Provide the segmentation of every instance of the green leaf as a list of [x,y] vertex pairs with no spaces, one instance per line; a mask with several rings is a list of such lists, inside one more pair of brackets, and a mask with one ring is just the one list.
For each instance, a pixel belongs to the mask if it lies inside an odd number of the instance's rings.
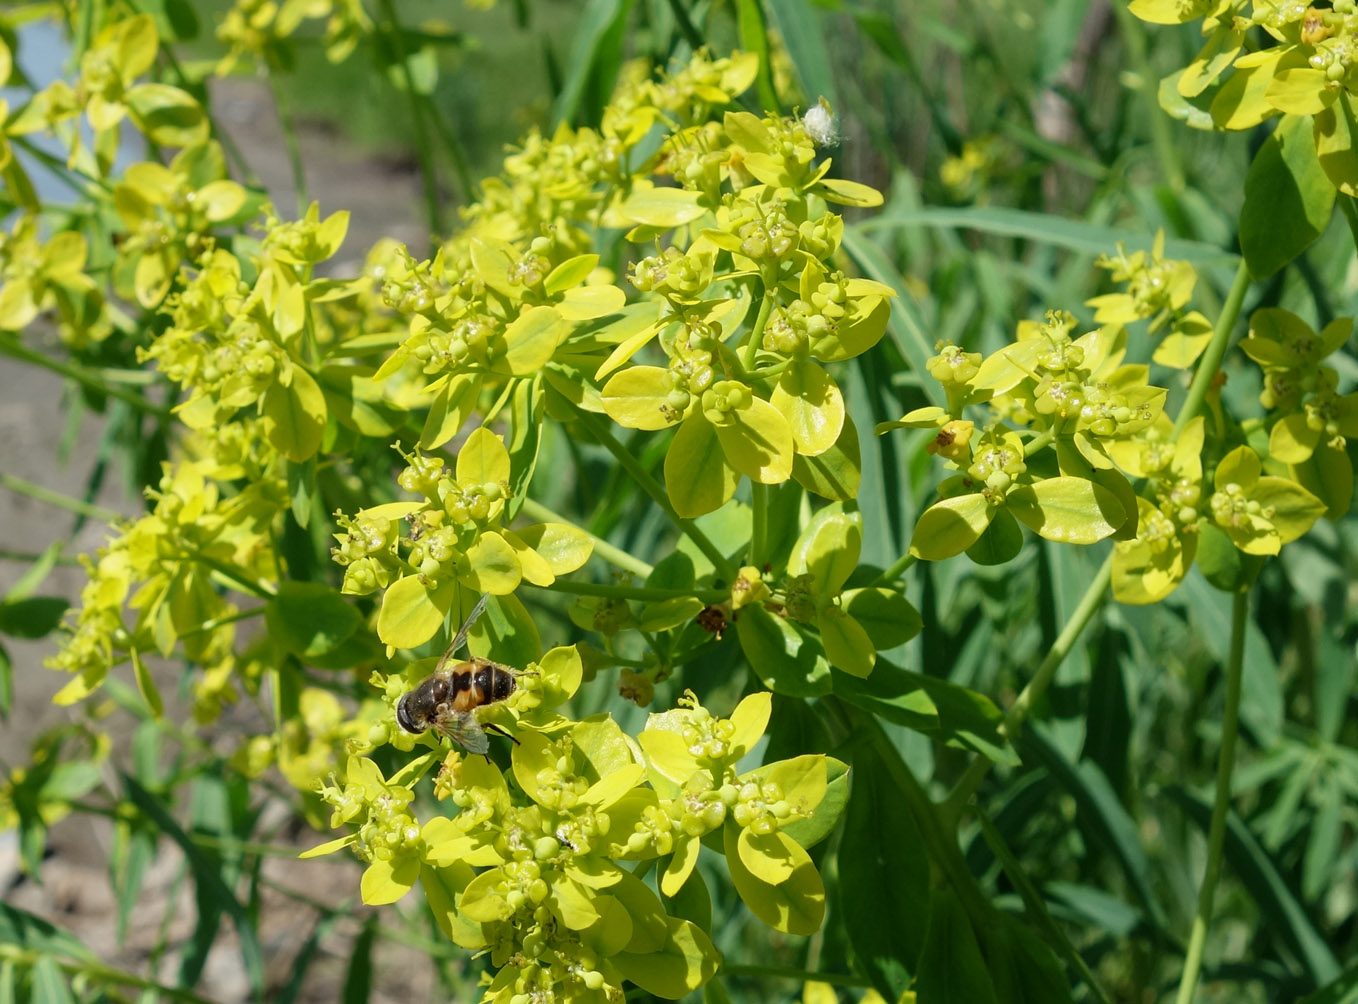
[[32,998],[33,1004],[75,1004],[75,999],[68,985],[67,979],[56,959],[48,955],[42,955],[35,960],[31,968]]
[[846,413],[843,398],[839,388],[824,369],[809,359],[792,360],[781,376],[768,401],[783,415],[791,429],[796,450],[799,455],[820,455],[835,445],[843,429]]
[[569,68],[552,110],[552,121],[556,124],[570,123],[575,120],[595,68],[595,63],[600,51],[607,48],[607,39],[624,25],[633,4],[629,0],[590,0],[574,19],[575,28],[565,65]]
[[826,42],[828,37],[823,19],[806,0],[767,0],[767,5],[802,85],[802,91],[809,104],[814,104],[821,96],[828,100],[832,107],[838,107],[839,101]]
[[522,567],[514,548],[496,531],[487,531],[480,534],[466,552],[469,568],[459,578],[463,584],[478,592],[487,592],[497,596],[503,596],[513,592],[522,580]]
[[350,954],[342,998],[343,1004],[367,1004],[371,991],[373,979],[372,952],[378,931],[376,914],[368,914],[361,931],[349,950]]
[[[232,919],[250,984],[256,997],[263,996],[263,963],[254,925],[244,909],[226,884],[222,862],[206,854],[165,809],[158,800],[129,775],[123,773],[121,781],[131,803],[177,845],[189,863],[194,878],[200,923],[204,916],[225,911]],[[198,942],[204,932],[200,931],[194,938]],[[215,934],[215,923],[210,930]]]
[[420,436],[419,445],[425,449],[435,449],[452,439],[466,423],[476,405],[482,384],[480,374],[458,374],[439,387],[431,404]]
[[978,565],[989,566],[1004,564],[1016,557],[1022,550],[1024,536],[1021,527],[1013,514],[1002,507],[994,512],[991,520],[982,534],[965,552],[970,559]]
[[203,108],[191,95],[177,87],[156,83],[141,83],[129,89],[125,98],[130,114],[142,132],[155,143],[166,146],[187,147],[207,138],[209,127]]
[[12,709],[14,696],[13,685],[13,664],[7,649],[0,644],[0,720],[7,720]]
[[857,430],[851,418],[846,413],[839,437],[830,448],[817,456],[796,455],[793,460],[792,477],[803,487],[821,497],[838,501],[848,501],[857,497],[861,475],[861,453]]
[[613,421],[627,428],[647,430],[658,430],[668,428],[673,424],[666,411],[670,390],[668,369],[652,366],[631,366],[613,375],[604,386],[601,393],[604,409]]
[[[793,934],[810,935],[819,930],[825,911],[825,890],[820,876],[806,852],[802,851],[785,879],[776,885],[763,881],[750,872],[743,862],[737,845],[742,829],[731,821],[723,829],[723,847],[733,884],[742,900],[755,916],[775,930]],[[789,842],[790,847],[798,847],[795,843]]]
[[362,614],[336,590],[321,583],[286,580],[280,583],[278,592],[265,607],[265,617],[271,637],[287,651],[305,659],[331,651],[351,636],[362,622]]
[[1358,196],[1358,152],[1354,148],[1355,134],[1358,134],[1358,126],[1348,96],[1343,92],[1330,107],[1314,116],[1314,137],[1319,163],[1333,185],[1347,196]]
[[943,885],[934,892],[931,903],[928,932],[920,957],[919,973],[915,986],[917,1004],[1000,1004],[967,912],[950,885]]
[[812,577],[811,591],[818,596],[831,596],[838,593],[858,564],[862,540],[862,519],[857,513],[846,513],[836,505],[818,511],[795,542],[788,563],[788,575],[797,576],[809,573]]
[[394,583],[384,594],[377,624],[378,636],[384,644],[400,648],[415,648],[430,640],[438,631],[457,596],[458,586],[457,582],[444,582],[431,591],[415,576],[405,576]]
[[491,367],[493,372],[509,376],[533,376],[545,366],[561,343],[570,334],[570,326],[563,320],[555,309],[549,306],[529,307],[515,319],[506,330],[503,337],[506,347],[504,355],[493,360]]
[[875,661],[875,648],[868,634],[854,618],[837,607],[832,606],[817,615],[815,622],[820,635],[822,646],[832,667],[850,675],[862,678],[871,674]]
[[911,540],[910,553],[923,560],[936,561],[954,556],[968,549],[981,537],[991,520],[992,508],[982,493],[973,493],[940,500],[928,508],[919,518]]
[[720,957],[708,936],[690,921],[665,916],[665,939],[659,947],[646,953],[622,952],[612,956],[609,960],[625,978],[647,992],[666,999],[677,1000],[705,984],[716,974]]
[[1028,927],[1025,920],[1006,913],[997,913],[985,935],[985,952],[988,970],[1000,1001],[1006,1004],[1067,1004],[1072,1000],[1069,983],[1052,948]]
[[312,457],[319,448],[326,423],[327,409],[324,395],[313,377],[302,367],[294,365],[290,367],[291,378],[287,387],[280,381],[271,385],[262,399],[262,424],[266,437],[286,458],[296,463],[301,463]]
[[62,597],[39,596],[19,599],[7,599],[0,603],[0,633],[18,638],[31,640],[45,637],[59,625],[64,614],[69,607],[69,601]]
[[820,645],[800,632],[791,622],[759,605],[743,608],[736,622],[738,639],[746,658],[765,686],[776,693],[797,697],[818,696],[831,692],[830,666]]
[[1240,247],[1252,275],[1256,279],[1266,278],[1285,266],[1321,235],[1330,220],[1336,195],[1335,188],[1319,162],[1310,117],[1286,115],[1255,156],[1245,182],[1245,193],[1239,221]]
[[158,689],[139,651],[134,648],[130,653],[137,687],[154,719],[160,720],[163,714],[163,702]]
[[700,415],[693,415],[679,426],[665,458],[664,469],[667,492],[678,515],[689,518],[716,510],[733,496],[739,476],[727,463],[714,426]]
[[921,615],[902,593],[884,586],[848,590],[842,594],[843,608],[865,629],[875,648],[879,651],[890,649],[907,642],[918,634],[923,627]]
[[96,955],[75,936],[47,921],[20,908],[0,902],[0,944],[16,947],[31,952],[58,956],[79,961],[96,962]]
[[845,930],[859,968],[887,1000],[897,1001],[909,986],[926,937],[930,902],[929,860],[913,818],[896,791],[878,756],[862,752],[856,756],[843,833],[838,852],[839,878],[837,893]]
[[1059,543],[1091,544],[1110,536],[1125,522],[1127,515],[1113,492],[1096,483],[1077,477],[1055,477],[1011,489],[1006,495],[1005,506],[1015,517],[1044,538]]
[[782,414],[768,402],[755,396],[746,408],[731,412],[731,424],[715,425],[716,435],[730,467],[762,484],[778,484],[791,477],[794,449],[792,429]]
[[1314,994],[1303,999],[1299,1004],[1355,1004],[1358,1000],[1358,962],[1349,967],[1331,982],[1327,984]]

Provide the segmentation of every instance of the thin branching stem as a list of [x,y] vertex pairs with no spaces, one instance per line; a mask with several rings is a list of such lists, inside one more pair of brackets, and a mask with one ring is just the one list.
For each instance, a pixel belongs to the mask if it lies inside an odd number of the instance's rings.
[[1248,592],[1239,592],[1234,595],[1230,644],[1226,668],[1226,689],[1222,725],[1222,741],[1219,756],[1214,803],[1209,832],[1207,862],[1175,1004],[1191,1004],[1199,980],[1206,937],[1210,924],[1216,888],[1221,871],[1226,823],[1230,807],[1231,782],[1238,731],[1239,706],[1242,686],[1244,636],[1249,607]]
[[309,205],[308,188],[294,117],[273,68],[266,66],[266,76],[274,101],[288,159],[295,193],[295,201],[298,217],[304,216]]
[[0,486],[14,492],[63,510],[107,523],[111,523],[121,518],[120,513],[71,497],[51,489],[46,488],[6,472],[0,471]]

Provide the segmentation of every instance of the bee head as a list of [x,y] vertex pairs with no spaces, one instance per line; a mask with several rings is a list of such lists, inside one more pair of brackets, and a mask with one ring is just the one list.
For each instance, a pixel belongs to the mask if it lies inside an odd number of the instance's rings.
[[399,726],[405,731],[412,734],[418,734],[426,730],[417,726],[410,714],[409,703],[410,694],[405,694],[399,699],[396,709],[396,719]]

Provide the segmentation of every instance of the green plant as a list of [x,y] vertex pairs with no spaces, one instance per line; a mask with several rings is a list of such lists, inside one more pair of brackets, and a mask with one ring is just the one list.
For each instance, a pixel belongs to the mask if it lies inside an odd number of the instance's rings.
[[[1136,234],[1007,208],[923,209],[907,175],[880,191],[836,174],[832,81],[798,4],[741,3],[730,23],[679,4],[649,15],[659,61],[622,62],[628,5],[591,5],[558,100],[559,124],[527,135],[444,235],[434,134],[455,176],[465,163],[430,97],[440,40],[403,28],[394,5],[237,4],[221,21],[222,59],[182,66],[159,39],[178,37],[182,9],[83,5],[72,25],[81,74],[32,93],[6,124],[11,235],[1,249],[0,352],[65,374],[116,421],[155,432],[137,459],[153,475],[144,516],[114,524],[51,665],[72,675],[56,702],[85,709],[82,724],[44,738],[0,790],[0,811],[21,828],[25,867],[39,874],[45,829],[70,810],[109,814],[124,852],[114,876],[130,894],[159,831],[181,847],[199,893],[199,931],[175,989],[101,964],[16,910],[0,983],[36,997],[67,994],[63,971],[96,988],[135,987],[190,999],[223,912],[233,917],[255,995],[266,995],[254,921],[233,890],[257,852],[259,805],[277,798],[314,828],[344,831],[302,856],[348,851],[364,864],[357,896],[433,923],[450,988],[503,1004],[739,993],[753,979],[805,980],[804,1000],[829,1000],[834,983],[900,1001],[1104,1000],[1167,981],[1194,999],[1225,861],[1287,927],[1260,939],[1275,969],[1241,979],[1341,1001],[1347,977],[1315,926],[1347,931],[1351,917],[1311,919],[1280,876],[1297,835],[1266,792],[1278,779],[1284,805],[1310,797],[1324,838],[1306,842],[1303,885],[1312,914],[1347,834],[1343,801],[1308,785],[1260,639],[1250,639],[1250,592],[1288,593],[1276,564],[1325,518],[1349,533],[1355,397],[1347,388],[1349,319],[1337,318],[1305,255],[1350,194],[1331,148],[1307,138],[1297,116],[1341,114],[1344,77],[1278,66],[1270,85],[1234,85],[1250,119],[1212,117],[1231,128],[1285,112],[1241,181],[1240,255],[1166,236],[1164,219]],[[355,277],[333,271],[349,218],[307,203],[289,220],[252,181],[206,104],[203,80],[252,61],[265,68],[281,101],[295,38],[324,16],[326,57],[340,64],[369,45],[418,124],[431,253],[380,240]],[[1186,836],[1157,876],[1132,820],[1131,733],[1147,748],[1197,709],[1156,689],[1167,710],[1133,719],[1126,694],[1133,634],[1116,615],[1087,648],[1080,640],[1107,596],[1166,624],[1181,589],[1206,606],[1207,583],[1229,596],[1229,632],[1214,659],[1158,641],[1156,651],[1224,679],[1221,724],[1192,762],[1216,773],[1211,808],[1185,787],[1172,790],[1185,818],[1207,819],[1206,878],[1198,885]],[[491,597],[468,648],[517,671],[515,694],[476,713],[512,736],[483,758],[400,728],[395,714],[481,594]],[[1006,172],[998,140],[965,142],[943,118],[942,187],[958,199]],[[1262,50],[1270,61],[1338,51],[1346,13],[1256,15],[1284,44]],[[145,753],[118,785],[103,784],[105,693],[136,720]],[[1173,85],[1191,99],[1229,66],[1248,29],[1221,3],[1210,50]],[[1250,777],[1276,864],[1230,811],[1241,723],[1262,752]],[[1295,729],[1314,726],[1326,771],[1353,785],[1343,715],[1290,702]],[[955,225],[1101,254],[1065,265],[951,237]],[[148,659],[182,659],[193,725],[172,724]],[[226,705],[257,702],[257,726],[224,755],[203,742]],[[885,16],[854,13],[889,65],[927,84]],[[184,777],[228,807],[210,823],[185,829],[174,811]],[[1170,183],[1160,199],[1188,217],[1185,176],[1157,118],[1151,131]],[[74,210],[41,205],[26,177],[37,163],[79,192]],[[115,175],[116,126],[126,118],[149,140],[150,158]],[[64,358],[45,357],[19,333],[55,321]],[[1305,221],[1270,230],[1277,192],[1294,191]],[[1342,708],[1349,678],[1313,665],[1321,691]],[[1152,81],[1140,29],[1123,17],[1136,73]],[[1187,6],[1133,2],[1131,14],[1186,21]],[[177,778],[161,776],[153,753],[167,740],[181,748]],[[1253,281],[1278,273],[1307,280],[1267,291],[1246,311]],[[1072,796],[1077,825],[1040,806],[1057,789]],[[25,140],[40,129],[66,140],[64,161]],[[44,565],[2,606],[28,611]],[[1005,670],[1034,665],[1004,713]],[[1105,180],[1111,166],[1041,150]],[[1152,766],[1157,793],[1188,779]],[[994,50],[1001,97],[1017,79]],[[920,227],[944,228],[936,248],[920,244]],[[543,651],[548,629],[578,639]],[[1058,863],[1033,881],[1045,846]]]

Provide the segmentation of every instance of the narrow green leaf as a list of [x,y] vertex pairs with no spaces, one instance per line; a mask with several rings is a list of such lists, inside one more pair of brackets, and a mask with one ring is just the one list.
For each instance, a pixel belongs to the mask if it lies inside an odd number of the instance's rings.
[[377,934],[377,915],[370,912],[365,921],[363,927],[351,950],[351,954],[342,997],[343,1004],[367,1004],[371,993],[373,979],[372,952]]
[[271,637],[287,651],[304,659],[330,652],[351,636],[362,622],[362,614],[335,589],[320,583],[285,580],[265,608],[265,616]]
[[765,0],[801,82],[808,104],[815,104],[820,97],[826,98],[834,109],[839,109],[839,100],[831,68],[831,61],[826,45],[828,36],[822,16],[805,0]]
[[0,601],[0,633],[17,638],[30,640],[42,638],[56,629],[69,605],[69,601],[62,597],[44,596],[33,596],[28,598]]
[[859,968],[887,1000],[898,1000],[909,986],[926,939],[930,896],[928,857],[913,819],[876,756],[860,754],[856,757],[843,834],[838,852],[840,913]]
[[[223,879],[221,864],[206,855],[155,797],[134,778],[124,772],[121,779],[129,799],[160,831],[177,845],[188,861],[194,877],[200,921],[223,911],[231,916],[240,945],[243,960],[255,997],[263,995],[263,962],[253,923]],[[201,940],[196,932],[195,943]]]
[[944,885],[934,891],[931,904],[928,933],[920,958],[919,972],[915,987],[917,1004],[1000,1004],[969,917],[950,886]]

